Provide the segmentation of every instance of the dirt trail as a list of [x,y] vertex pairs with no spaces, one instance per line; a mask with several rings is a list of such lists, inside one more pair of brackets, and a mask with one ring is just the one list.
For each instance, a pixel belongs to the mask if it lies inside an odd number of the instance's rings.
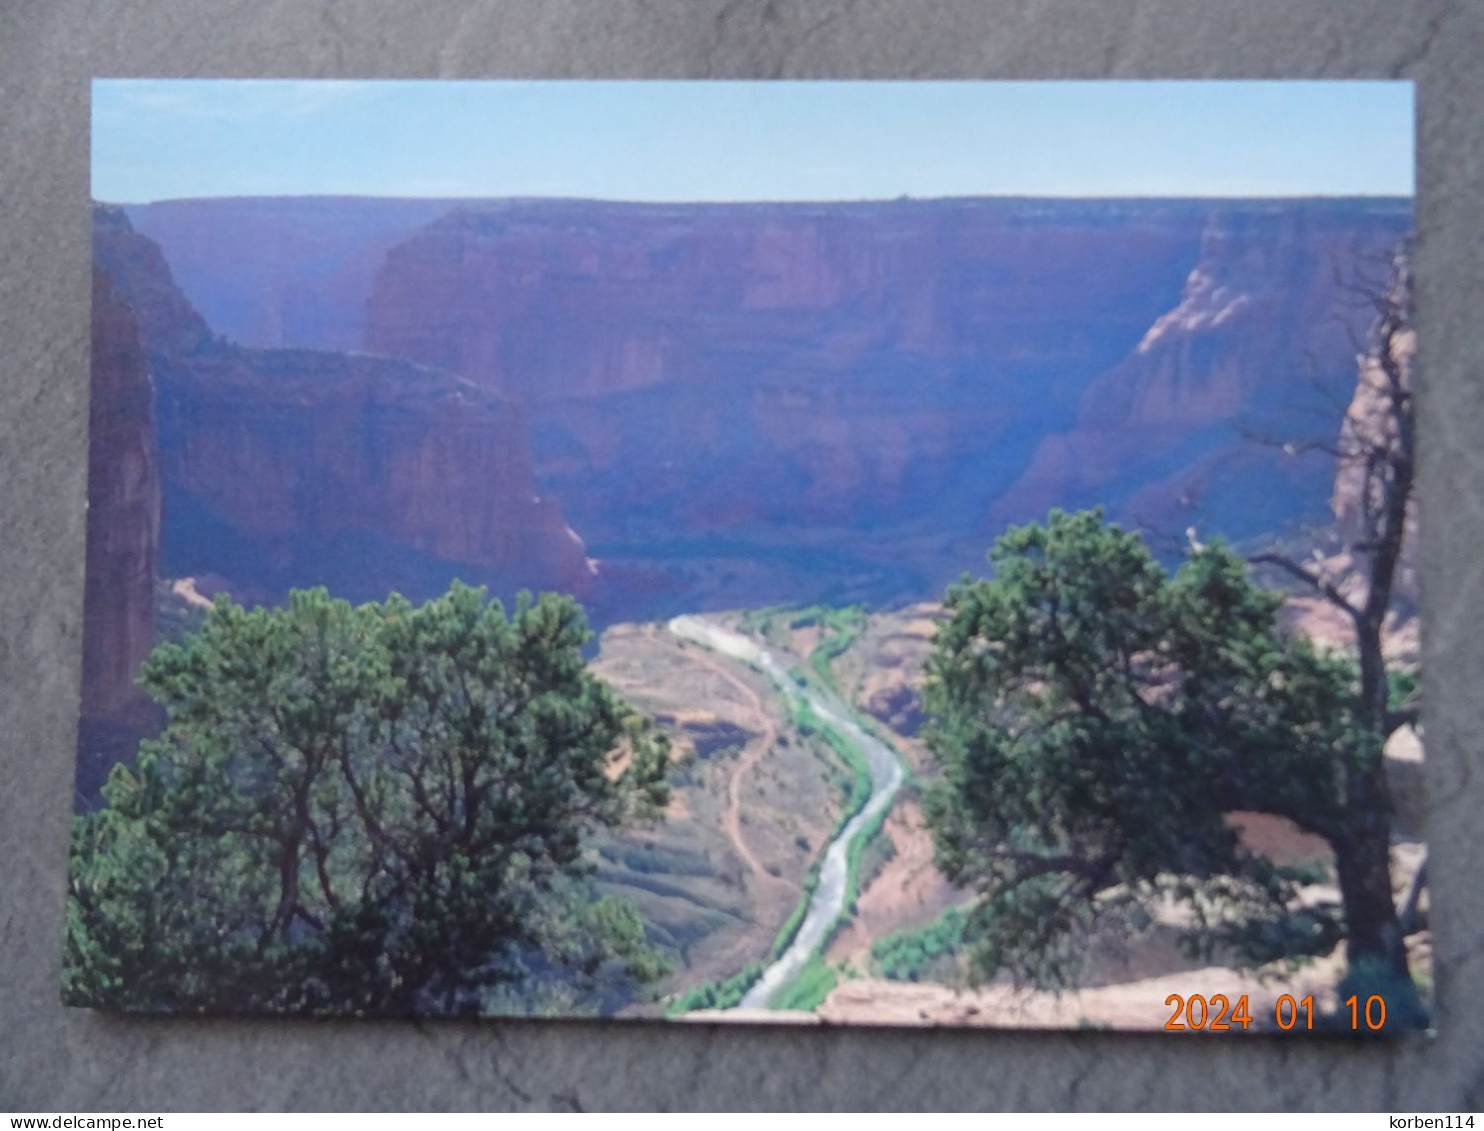
[[777,740],[777,730],[761,698],[755,690],[707,654],[696,652],[689,657],[692,661],[708,669],[738,690],[750,704],[761,731],[760,737],[747,744],[738,756],[736,766],[728,782],[728,801],[722,823],[724,832],[732,842],[748,868],[761,880],[776,884],[787,883],[783,879],[768,872],[746,844],[741,823],[741,791],[744,777],[753,770],[773,747]]

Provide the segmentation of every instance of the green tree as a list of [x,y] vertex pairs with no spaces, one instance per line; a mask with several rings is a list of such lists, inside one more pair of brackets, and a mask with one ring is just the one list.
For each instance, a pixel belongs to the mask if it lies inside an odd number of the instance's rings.
[[[1380,736],[1368,723],[1369,706],[1355,661],[1280,630],[1276,619],[1284,598],[1251,582],[1245,562],[1219,543],[1193,549],[1173,576],[1162,569],[1139,537],[1105,521],[1099,512],[1052,513],[1045,524],[1011,529],[992,549],[993,580],[961,583],[947,594],[951,619],[940,632],[930,667],[927,741],[945,770],[927,806],[940,864],[949,877],[983,896],[967,929],[972,964],[981,978],[1005,970],[1036,985],[1066,985],[1076,980],[1081,944],[1101,919],[1143,922],[1160,901],[1175,900],[1193,916],[1188,942],[1207,953],[1225,944],[1253,962],[1326,950],[1345,937],[1351,962],[1374,961],[1407,980],[1407,963],[1388,882],[1389,825]],[[1341,879],[1342,907],[1299,910],[1293,901],[1299,877],[1246,850],[1225,818],[1236,810],[1281,816],[1330,843]],[[1346,882],[1352,876],[1381,876],[1379,884]]]
[[155,648],[140,683],[169,713],[162,736],[142,744],[135,766],[117,765],[105,787],[106,807],[75,819],[64,987],[73,1003],[141,1009],[299,1009],[332,1012],[471,1012],[535,1002],[558,986],[569,1000],[603,1000],[661,972],[632,906],[596,897],[587,879],[586,832],[656,815],[667,799],[665,742],[585,667],[580,650],[590,637],[580,607],[565,597],[522,598],[510,615],[481,591],[456,583],[446,595],[416,608],[399,596],[356,608],[319,590],[293,593],[286,607],[246,609],[220,597],[196,635]]

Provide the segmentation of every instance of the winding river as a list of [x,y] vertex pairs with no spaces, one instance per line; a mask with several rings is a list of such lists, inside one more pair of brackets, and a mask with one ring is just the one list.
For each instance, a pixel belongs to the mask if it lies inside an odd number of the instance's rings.
[[903,781],[903,771],[896,754],[884,743],[852,720],[850,710],[839,699],[813,687],[800,687],[776,658],[750,638],[729,631],[695,616],[680,616],[668,624],[672,633],[754,666],[767,675],[786,696],[801,695],[814,712],[857,744],[867,761],[872,787],[868,801],[827,846],[806,914],[791,944],[776,961],[769,965],[740,1002],[741,1008],[768,1008],[780,990],[795,980],[845,908],[848,847],[865,826],[890,805]]

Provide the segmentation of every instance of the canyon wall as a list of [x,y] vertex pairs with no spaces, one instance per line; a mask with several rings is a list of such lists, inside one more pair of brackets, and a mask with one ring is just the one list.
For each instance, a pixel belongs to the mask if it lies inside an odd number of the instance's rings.
[[388,252],[367,301],[366,348],[440,366],[527,406],[537,484],[558,497],[611,573],[656,571],[703,604],[790,598],[801,571],[778,554],[818,550],[814,588],[796,598],[919,598],[982,560],[983,547],[1006,523],[1041,517],[1050,506],[1104,504],[1121,517],[1177,532],[1192,524],[1240,537],[1323,514],[1333,468],[1254,443],[1252,434],[1289,438],[1354,380],[1353,332],[1366,324],[1342,281],[1387,252],[1410,226],[1410,204],[1398,201],[1085,201],[951,200],[805,205],[626,205],[589,202],[514,202],[455,211]]
[[1391,251],[1407,231],[1408,213],[1387,203],[1334,201],[1215,208],[1206,219],[1198,258],[1176,302],[1160,316],[1126,358],[1094,379],[1081,397],[1074,424],[1045,438],[1018,482],[991,504],[994,524],[1037,518],[1051,506],[1075,507],[1099,503],[1158,530],[1181,534],[1188,526],[1238,536],[1277,530],[1299,518],[1322,518],[1334,470],[1332,459],[1304,443],[1335,438],[1343,405],[1354,388],[1357,343],[1362,341],[1375,310],[1355,289],[1387,264]]
[[152,420],[154,390],[134,314],[120,299],[105,271],[93,268],[91,319],[92,349],[87,537],[83,632],[82,706],[79,733],[78,788],[90,794],[101,784],[109,766],[155,723],[154,707],[133,681],[155,641],[155,612],[161,503],[160,461]]
[[1116,516],[1174,534],[1189,527],[1241,537],[1324,516],[1333,470],[1322,456],[1292,457],[1252,439],[1307,437],[1355,380],[1350,336],[1369,318],[1338,283],[1385,254],[1412,223],[1408,200],[1070,200],[974,199],[804,204],[645,205],[574,200],[414,201],[302,199],[170,201],[129,209],[161,241],[189,296],[247,340],[321,348],[352,346],[454,374],[521,414],[535,494],[556,499],[602,565],[588,599],[603,620],[778,601],[918,599],[981,562],[985,546],[1009,522],[1041,517],[1049,507],[1105,503]]
[[[84,698],[104,712],[123,712],[137,704],[140,695],[133,683],[134,674],[152,645],[161,505],[160,461],[152,420],[154,391],[133,313],[119,298],[106,273],[95,268],[92,280],[92,369],[89,420],[90,425],[87,562],[85,596]],[[106,651],[93,646],[100,640],[115,640],[117,646]]]
[[179,292],[156,245],[134,232],[120,210],[99,208],[95,222],[95,261],[135,312],[157,384],[156,429],[166,504],[160,549],[166,575],[223,574],[243,591],[267,597],[293,585],[334,584],[349,597],[378,598],[394,587],[420,597],[443,587],[454,572],[507,593],[536,584],[581,593],[591,573],[586,555],[555,504],[534,494],[521,407],[458,378],[404,361],[325,351],[245,349],[215,335]]
[[352,599],[380,599],[392,588],[418,599],[442,590],[452,576],[490,584],[498,594],[535,586],[582,593],[591,572],[581,543],[564,522],[557,505],[534,495],[520,407],[461,382],[393,359],[303,351],[231,351],[200,354],[161,391],[158,421],[168,500],[164,560],[170,575],[223,574],[264,595],[294,586],[324,584]]

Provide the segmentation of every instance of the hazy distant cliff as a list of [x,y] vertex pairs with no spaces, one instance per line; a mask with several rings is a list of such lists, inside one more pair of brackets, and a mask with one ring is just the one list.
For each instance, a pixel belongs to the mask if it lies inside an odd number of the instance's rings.
[[1386,204],[1314,203],[1299,205],[1213,209],[1203,228],[1199,255],[1176,301],[1154,321],[1130,355],[1089,383],[1070,426],[1044,439],[1022,477],[990,507],[994,522],[1021,521],[1043,514],[1048,507],[1103,504],[1176,532],[1191,523],[1237,534],[1268,530],[1292,520],[1299,499],[1317,516],[1334,467],[1319,454],[1301,460],[1252,439],[1298,440],[1338,429],[1338,407],[1354,386],[1355,350],[1374,311],[1348,288],[1381,267],[1405,228],[1407,213]]
[[367,303],[367,348],[441,366],[527,405],[538,484],[561,498],[597,553],[625,557],[639,538],[771,542],[830,534],[830,549],[878,568],[884,586],[934,585],[974,562],[985,539],[1009,521],[1039,516],[1050,506],[1102,502],[1131,516],[1179,524],[1198,519],[1240,536],[1324,507],[1330,468],[1283,462],[1246,441],[1243,427],[1283,426],[1354,379],[1345,293],[1336,280],[1386,251],[1411,223],[1409,205],[1392,201],[948,201],[813,205],[646,206],[569,202],[520,202],[456,212],[389,251]]
[[175,280],[213,330],[244,346],[355,350],[362,347],[366,292],[385,252],[419,227],[447,213],[458,202],[434,200],[337,197],[272,197],[182,200],[124,207],[135,230],[163,248]]
[[[114,576],[132,578],[127,596],[99,602],[89,622],[113,642],[108,671],[128,671],[139,658],[141,607],[152,607],[154,575],[221,574],[242,592],[270,598],[290,585],[329,583],[348,596],[382,596],[394,586],[415,595],[441,588],[454,573],[506,592],[536,584],[582,593],[592,576],[581,542],[565,524],[556,503],[535,496],[520,407],[453,377],[403,361],[320,351],[247,350],[216,337],[175,286],[159,248],[133,231],[119,209],[95,209],[94,414],[90,586]],[[118,700],[94,681],[88,693],[101,705]],[[155,511],[142,501],[152,491]]]

